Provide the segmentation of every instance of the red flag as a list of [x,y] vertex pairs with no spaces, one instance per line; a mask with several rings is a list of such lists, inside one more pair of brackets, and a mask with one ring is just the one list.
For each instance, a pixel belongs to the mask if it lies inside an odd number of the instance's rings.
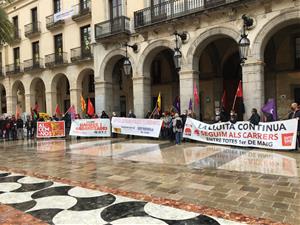
[[195,104],[196,105],[200,104],[199,103],[199,97],[197,87],[195,82],[194,84],[194,93],[193,91]]
[[88,108],[87,113],[89,116],[93,116],[94,114],[94,107],[91,101],[90,102],[90,97],[88,100]]
[[241,80],[240,80],[236,94],[236,97],[243,97],[242,84]]
[[226,90],[224,90],[223,95],[221,101],[222,107],[226,108],[226,103],[227,105],[226,98],[227,98],[226,94]]
[[38,103],[36,101],[35,103],[34,112],[35,110],[38,114],[40,108],[39,107]]
[[55,114],[57,115],[61,115],[61,112],[58,104],[56,105]]

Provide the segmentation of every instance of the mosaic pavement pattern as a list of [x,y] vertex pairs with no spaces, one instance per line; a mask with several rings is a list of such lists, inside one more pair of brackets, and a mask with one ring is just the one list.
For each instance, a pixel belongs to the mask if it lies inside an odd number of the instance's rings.
[[147,202],[93,190],[67,185],[65,184],[3,171],[0,171],[0,203],[11,206],[16,209],[27,213],[37,218],[50,224],[92,224],[115,225],[122,224],[173,225],[220,225],[238,225],[239,223],[218,218],[208,216]]

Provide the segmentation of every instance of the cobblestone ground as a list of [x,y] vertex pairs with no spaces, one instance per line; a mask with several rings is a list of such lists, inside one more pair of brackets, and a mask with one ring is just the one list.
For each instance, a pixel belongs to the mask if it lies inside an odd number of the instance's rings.
[[[275,223],[300,224],[300,193],[299,176],[300,154],[296,152],[268,151],[253,149],[246,149],[218,146],[203,145],[198,143],[186,143],[176,146],[166,141],[159,141],[147,139],[137,139],[131,140],[119,138],[115,139],[96,139],[62,140],[58,139],[31,141],[2,142],[0,146],[0,171],[11,174],[0,177],[0,222],[10,224],[19,221],[31,221],[30,224],[42,224],[51,221],[37,213],[25,213],[24,207],[19,208],[2,196],[14,192],[20,182],[15,180],[18,184],[12,184],[12,177],[7,180],[6,176],[13,177],[17,174],[44,179],[44,182],[62,182],[72,186],[94,189],[117,196],[121,196],[140,201],[150,202],[160,205],[166,205],[205,215],[209,218],[218,218],[220,224],[230,224],[230,221],[241,222],[252,224],[270,224]],[[161,218],[160,224],[177,224],[166,222],[168,218]],[[188,224],[203,224],[195,221]],[[156,224],[149,220],[145,224]],[[216,224],[207,220],[205,224]]]

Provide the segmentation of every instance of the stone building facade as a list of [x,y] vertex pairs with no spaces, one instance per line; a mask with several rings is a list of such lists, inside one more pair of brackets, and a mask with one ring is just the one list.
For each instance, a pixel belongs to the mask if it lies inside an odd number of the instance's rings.
[[[245,109],[244,118],[248,118],[252,108],[260,109],[268,98],[275,98],[280,118],[284,118],[291,102],[300,101],[300,0],[265,0],[261,1],[249,0],[97,0],[91,0],[88,10],[82,10],[79,21],[74,16],[79,11],[73,10],[73,16],[65,19],[64,24],[51,30],[47,29],[46,16],[54,13],[52,7],[44,7],[49,1],[44,0],[38,1],[20,0],[5,6],[11,19],[18,14],[23,24],[30,23],[28,17],[31,9],[36,6],[41,26],[40,35],[29,38],[22,35],[21,41],[15,45],[2,47],[2,65],[13,64],[13,46],[20,46],[20,62],[31,57],[31,47],[33,42],[40,41],[40,53],[43,57],[56,51],[53,42],[54,35],[63,33],[63,49],[66,54],[66,62],[57,66],[49,65],[38,70],[31,70],[15,74],[6,73],[1,80],[3,104],[2,109],[14,114],[16,104],[22,104],[23,110],[28,112],[35,102],[39,100],[45,111],[52,115],[57,103],[64,109],[69,104],[74,104],[80,113],[80,96],[95,98],[96,111],[99,113],[104,110],[110,113],[114,111],[119,115],[126,115],[131,108],[139,118],[154,108],[157,95],[161,93],[163,110],[170,110],[175,100],[180,98],[181,111],[188,109],[190,99],[194,100],[194,86],[196,85],[200,98],[200,104],[192,106],[198,117],[201,113],[204,120],[213,120],[216,108],[220,107],[222,95],[226,92],[225,108],[230,111],[239,81],[243,83],[243,98]],[[248,58],[243,66],[240,65],[239,46],[243,21],[241,17],[245,14],[254,19],[254,25],[247,31],[250,44]],[[78,56],[80,60],[74,60],[71,49],[84,45],[80,33],[80,28],[90,24],[91,30],[90,41],[91,57]],[[187,32],[187,40],[179,43],[182,54],[181,67],[179,73],[175,68],[173,57],[175,45],[175,32]],[[127,47],[127,54],[132,66],[132,72],[130,76],[124,74],[123,64],[126,53],[125,43],[138,45],[137,51]],[[72,11],[74,5],[90,1],[67,1],[61,1],[61,11],[66,12]]]

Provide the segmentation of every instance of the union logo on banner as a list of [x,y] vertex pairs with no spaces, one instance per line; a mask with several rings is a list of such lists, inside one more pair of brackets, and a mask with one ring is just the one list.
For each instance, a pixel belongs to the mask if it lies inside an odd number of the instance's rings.
[[282,136],[282,145],[288,147],[288,146],[292,146],[293,135],[295,134],[292,133],[288,133],[280,135]]

